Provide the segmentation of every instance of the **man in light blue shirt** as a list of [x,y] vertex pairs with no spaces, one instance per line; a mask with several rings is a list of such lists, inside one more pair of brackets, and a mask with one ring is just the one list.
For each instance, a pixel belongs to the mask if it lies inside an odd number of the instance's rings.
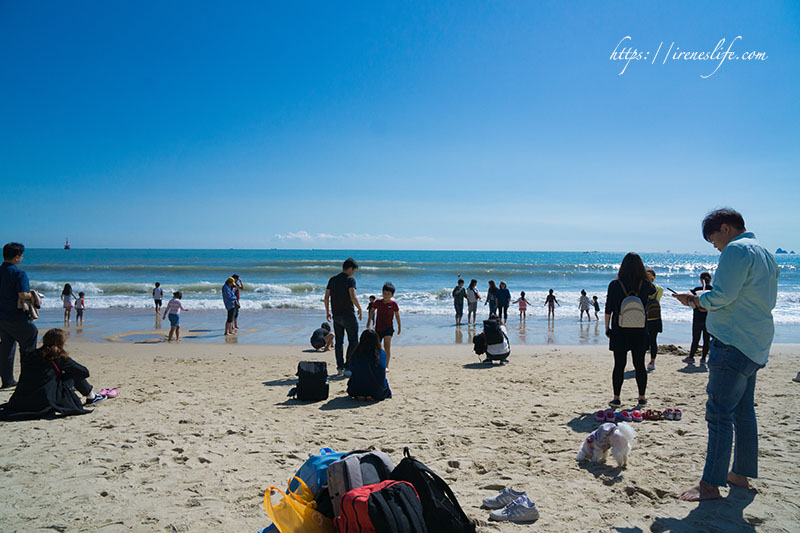
[[[684,304],[708,310],[707,329],[714,338],[708,359],[709,375],[707,390],[706,418],[709,434],[704,471],[700,483],[682,493],[679,498],[686,501],[696,501],[720,498],[719,487],[728,484],[749,489],[749,478],[757,478],[758,434],[754,402],[754,394],[757,371],[766,365],[774,333],[772,311],[776,303],[779,270],[775,258],[756,239],[754,233],[746,232],[743,216],[731,209],[718,209],[708,214],[703,221],[703,237],[722,252],[711,290],[698,296],[690,293],[674,295]],[[735,444],[733,467],[729,468],[735,426]]]

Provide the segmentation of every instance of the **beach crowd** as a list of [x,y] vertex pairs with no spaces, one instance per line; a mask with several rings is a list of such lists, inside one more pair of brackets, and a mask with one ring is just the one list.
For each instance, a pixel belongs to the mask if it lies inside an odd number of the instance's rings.
[[[709,374],[706,419],[708,423],[708,443],[705,468],[698,483],[679,496],[692,501],[719,497],[719,488],[727,484],[748,487],[750,478],[757,477],[757,429],[753,395],[758,371],[766,365],[774,333],[771,311],[775,307],[779,272],[775,259],[746,228],[742,215],[730,208],[711,211],[702,222],[702,237],[722,253],[714,277],[703,271],[699,285],[686,293],[673,293],[673,297],[693,310],[692,343],[686,362],[693,365],[702,339],[700,365],[707,365]],[[33,321],[36,296],[21,265],[25,246],[14,242],[4,245],[0,277],[0,372],[3,388],[17,387],[1,413],[4,418],[83,414],[87,408],[119,393],[113,388],[96,392],[88,382],[89,370],[70,358],[65,349],[67,335],[63,329],[52,329],[44,334],[41,347],[37,346],[38,330]],[[314,350],[334,350],[337,373],[348,378],[348,395],[358,399],[379,401],[393,396],[388,383],[392,337],[402,331],[400,308],[395,299],[396,287],[389,281],[382,286],[381,298],[369,297],[365,330],[359,335],[359,323],[364,319],[355,277],[359,265],[353,257],[344,260],[341,271],[328,280],[324,296],[325,321],[310,337]],[[614,362],[611,380],[611,408],[620,408],[625,369],[630,352],[635,372],[638,406],[647,405],[647,372],[655,370],[658,334],[664,330],[659,307],[665,289],[656,283],[657,272],[647,268],[638,253],[625,254],[615,279],[609,282],[605,297],[603,320]],[[466,302],[467,324],[476,325],[479,301],[488,307],[488,318],[484,323],[486,361],[507,361],[511,351],[505,331],[509,306],[516,305],[521,323],[525,321],[528,308],[533,305],[522,290],[515,300],[505,281],[490,280],[484,298],[478,290],[478,281],[472,278],[467,286],[460,276],[452,293],[456,326],[461,326]],[[187,311],[177,290],[163,307],[164,292],[157,282],[152,292],[156,316],[170,321],[168,340],[180,340],[180,313]],[[226,337],[237,334],[243,280],[235,273],[225,280],[221,290],[226,312],[224,330]],[[83,291],[75,295],[67,283],[62,292],[65,326],[70,324],[73,308],[81,324],[86,306]],[[583,290],[577,305],[580,319],[600,321],[600,301]],[[551,288],[542,304],[548,310],[548,321],[555,319],[555,307],[562,305]],[[19,383],[14,379],[15,346],[19,346],[21,369]],[[737,440],[732,468],[730,462],[734,431]],[[82,403],[75,391],[86,397]]]

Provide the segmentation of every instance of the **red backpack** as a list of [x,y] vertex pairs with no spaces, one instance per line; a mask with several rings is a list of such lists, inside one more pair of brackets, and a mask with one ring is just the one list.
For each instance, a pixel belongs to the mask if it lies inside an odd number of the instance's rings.
[[421,502],[413,486],[409,483],[404,481],[387,480],[382,482],[355,488],[344,494],[340,502],[340,515],[334,520],[338,533],[427,533]]

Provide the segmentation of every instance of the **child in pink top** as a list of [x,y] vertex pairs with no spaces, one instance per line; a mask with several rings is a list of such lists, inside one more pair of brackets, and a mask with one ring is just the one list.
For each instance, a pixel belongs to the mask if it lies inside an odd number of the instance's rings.
[[512,303],[519,305],[520,319],[522,321],[526,321],[526,316],[527,307],[531,303],[526,299],[524,290],[520,292],[520,298]]

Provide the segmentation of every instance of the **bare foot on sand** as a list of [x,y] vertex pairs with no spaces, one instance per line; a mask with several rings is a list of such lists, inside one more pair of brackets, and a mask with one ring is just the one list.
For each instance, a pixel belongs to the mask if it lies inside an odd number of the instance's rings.
[[691,502],[708,500],[721,498],[719,490],[716,486],[700,481],[698,484],[678,495],[678,499]]
[[739,475],[733,472],[729,472],[727,480],[730,485],[737,487],[747,489],[752,489],[752,487],[749,483],[749,479],[747,477]]

